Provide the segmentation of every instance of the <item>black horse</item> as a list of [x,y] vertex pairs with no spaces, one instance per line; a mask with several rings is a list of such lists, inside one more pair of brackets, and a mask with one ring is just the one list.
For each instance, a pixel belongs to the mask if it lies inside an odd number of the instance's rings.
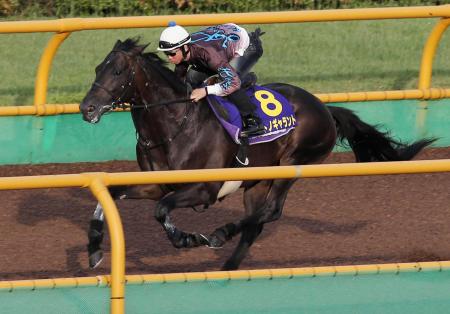
[[[98,123],[102,115],[123,104],[131,104],[131,114],[138,136],[136,148],[138,164],[143,171],[218,168],[232,167],[239,147],[223,129],[204,99],[198,103],[188,102],[188,89],[156,54],[143,52],[147,45],[140,45],[136,39],[128,39],[123,42],[117,41],[113,49],[97,67],[95,81],[79,107],[85,121],[92,123]],[[272,142],[249,146],[248,155],[251,167],[312,164],[321,163],[330,153],[338,140],[346,140],[354,153],[358,162],[410,160],[422,149],[432,143],[435,139],[423,139],[408,145],[396,141],[384,133],[360,120],[352,111],[343,108],[326,106],[317,98],[305,90],[288,84],[274,83],[265,86],[285,96],[294,107],[298,126],[287,135]],[[217,228],[212,234],[186,233],[178,229],[169,218],[172,209],[201,206],[207,207],[217,201],[219,192],[225,182],[216,182],[170,185],[127,186],[110,188],[113,198],[149,198],[158,201],[154,214],[165,230],[169,239],[176,248],[204,246],[218,248],[233,237],[241,233],[241,238],[231,257],[223,265],[224,270],[237,269],[252,244],[262,231],[265,223],[276,220],[280,217],[287,194],[295,179],[244,181],[241,186],[244,190],[245,217]],[[98,205],[90,224],[88,248],[91,268],[101,262],[102,254],[100,247],[103,235],[103,209]],[[171,101],[180,103],[168,105]]]

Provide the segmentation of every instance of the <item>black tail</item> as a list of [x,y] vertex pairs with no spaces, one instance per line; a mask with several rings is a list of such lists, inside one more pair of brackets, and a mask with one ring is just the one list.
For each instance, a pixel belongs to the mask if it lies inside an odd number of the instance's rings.
[[350,147],[354,152],[357,162],[386,161],[402,161],[411,159],[420,152],[423,148],[428,146],[437,140],[436,138],[421,139],[409,145],[395,140],[389,136],[389,132],[382,132],[377,130],[377,126],[370,125],[364,122],[351,110],[339,107],[329,106],[328,107],[336,123],[338,135],[338,139],[341,143],[346,138]]

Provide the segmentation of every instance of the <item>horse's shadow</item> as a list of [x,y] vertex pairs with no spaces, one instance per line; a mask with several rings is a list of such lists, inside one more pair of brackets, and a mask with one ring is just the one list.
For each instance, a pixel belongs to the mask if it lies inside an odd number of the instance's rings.
[[88,190],[69,188],[60,190],[42,189],[23,192],[24,196],[20,200],[18,204],[17,222],[24,225],[33,226],[43,221],[49,221],[61,218],[65,219],[76,225],[82,229],[87,231],[86,221],[89,221],[91,212],[85,210],[95,205],[95,200]]
[[305,232],[313,234],[320,234],[329,233],[339,235],[351,235],[355,234],[359,231],[367,226],[371,222],[367,221],[360,221],[347,223],[343,223],[339,224],[332,222],[328,221],[324,221],[316,219],[296,217],[289,217],[289,219],[285,219],[284,224],[295,227]]
[[[125,233],[127,253],[127,273],[186,271],[218,269],[237,243],[238,237],[222,249],[212,251],[217,260],[202,260],[201,255],[194,260],[181,265],[171,264],[160,265],[156,264],[148,265],[144,259],[150,257],[154,258],[171,256],[176,257],[184,251],[173,248],[159,224],[153,217],[154,202],[149,200],[119,200],[115,202],[119,209]],[[27,191],[26,196],[19,200],[16,220],[19,224],[33,226],[43,222],[48,222],[56,220],[63,224],[67,225],[67,234],[60,237],[68,237],[74,234],[87,234],[89,221],[96,203],[95,199],[88,190],[70,188],[57,191],[48,189]],[[322,234],[351,235],[357,233],[368,225],[370,221],[361,221],[342,223],[336,223],[329,221],[286,215],[274,224],[270,224],[265,228],[258,241],[268,241],[280,230],[287,228],[296,228],[303,232],[314,234]],[[213,230],[224,223],[242,216],[244,210],[233,208],[229,205],[222,206],[220,204],[210,208],[203,213],[196,213],[191,209],[178,210],[174,214],[174,219],[179,221],[180,226],[197,231]],[[107,273],[109,268],[109,261],[105,261],[99,270],[90,270],[87,263],[87,257],[86,246],[88,242],[86,236],[78,239],[79,244],[66,248],[65,265],[66,271],[74,276],[87,276],[103,272]],[[110,244],[107,230],[103,247],[107,255],[110,251]],[[250,260],[250,265],[259,266],[258,261]]]
[[[22,192],[16,205],[16,215],[15,219],[18,224],[32,227],[38,225],[45,226],[45,222],[61,224],[66,229],[67,233],[56,235],[48,239],[50,245],[58,237],[62,239],[75,236],[75,242],[80,244],[66,248],[66,257],[56,257],[65,260],[65,267],[67,271],[76,276],[93,275],[97,270],[90,270],[87,262],[88,258],[86,246],[88,242],[87,233],[90,220],[97,202],[93,195],[87,190],[69,188],[57,190],[43,189]],[[148,255],[159,256],[162,252],[155,248],[155,243],[164,243],[168,242],[165,238],[160,226],[153,217],[153,202],[148,200],[139,201],[117,201],[119,212],[125,232],[127,251],[139,251],[140,255]],[[108,230],[106,230],[104,247],[109,254],[110,244]],[[102,267],[109,269],[109,265],[107,261]],[[18,239],[16,245],[20,246],[20,239]],[[169,242],[167,246],[171,247]]]

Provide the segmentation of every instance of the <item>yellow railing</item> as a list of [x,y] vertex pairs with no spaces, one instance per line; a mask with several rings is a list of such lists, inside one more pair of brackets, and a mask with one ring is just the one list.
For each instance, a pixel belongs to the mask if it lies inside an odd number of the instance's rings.
[[[389,91],[350,92],[336,93],[323,93],[315,94],[323,103],[343,102],[377,101],[392,100],[418,99],[422,100],[435,99],[450,98],[450,89],[438,88],[426,88],[422,89]],[[64,114],[79,113],[79,104],[42,104],[35,106],[4,106],[0,107],[0,116],[34,115],[53,115]]]
[[[29,110],[27,114],[45,115],[50,114],[72,112],[73,107],[59,111],[45,105],[47,96],[47,84],[53,59],[60,45],[74,31],[106,29],[159,27],[167,26],[170,21],[174,21],[178,24],[186,26],[211,25],[231,21],[240,24],[298,23],[311,22],[395,19],[420,18],[440,18],[440,20],[429,36],[424,48],[419,76],[418,90],[380,92],[385,94],[381,99],[378,92],[326,94],[325,98],[332,102],[342,98],[351,101],[363,100],[398,99],[396,95],[400,93],[406,93],[405,99],[431,99],[449,97],[450,90],[445,88],[438,98],[430,89],[433,60],[442,35],[450,23],[450,4],[440,6],[430,6],[395,8],[383,8],[307,11],[271,12],[220,14],[210,14],[163,16],[120,17],[104,18],[75,18],[39,21],[17,21],[0,23],[0,33],[55,32],[44,51],[39,64],[35,85],[34,110]],[[14,110],[6,108],[6,113]],[[429,94],[429,97],[423,97],[424,94]],[[365,94],[360,96],[351,95]]]
[[0,190],[17,189],[51,188],[70,187],[88,187],[99,201],[104,210],[105,219],[106,219],[111,240],[111,313],[117,314],[124,313],[124,295],[125,273],[125,244],[122,223],[116,206],[107,189],[104,179],[104,174],[86,173],[85,174],[67,175],[57,175],[26,177],[20,177],[0,178]]
[[78,174],[14,177],[0,177],[0,190],[75,187],[88,187],[99,201],[103,208],[111,240],[111,313],[124,313],[125,303],[125,247],[122,223],[116,206],[106,186],[117,185],[184,183],[222,181],[252,180],[345,176],[427,173],[436,172],[450,172],[450,159],[437,160],[394,162],[333,164],[245,168],[166,171],[118,173],[86,173]]
[[[130,275],[125,276],[127,285],[138,285],[158,283],[175,283],[179,282],[188,283],[215,281],[224,280],[228,281],[235,280],[242,280],[249,281],[259,279],[265,279],[311,277],[320,278],[326,277],[349,276],[395,274],[418,272],[438,271],[441,272],[450,270],[450,261],[432,261],[428,262],[401,263],[379,264],[353,265],[292,268],[262,269],[252,270],[218,271],[179,273],[148,274]],[[110,276],[107,275],[92,277],[85,277],[25,280],[9,281],[0,281],[0,292],[4,291],[13,292],[17,290],[23,291],[25,289],[33,290],[46,289],[68,288],[91,287],[104,287],[110,285]]]

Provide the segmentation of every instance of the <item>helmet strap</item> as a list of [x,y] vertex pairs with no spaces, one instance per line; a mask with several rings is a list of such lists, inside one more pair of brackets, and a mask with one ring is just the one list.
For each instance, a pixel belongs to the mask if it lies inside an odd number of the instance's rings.
[[181,48],[183,59],[183,61],[185,61],[188,53],[189,53],[189,49],[188,45],[183,45]]

